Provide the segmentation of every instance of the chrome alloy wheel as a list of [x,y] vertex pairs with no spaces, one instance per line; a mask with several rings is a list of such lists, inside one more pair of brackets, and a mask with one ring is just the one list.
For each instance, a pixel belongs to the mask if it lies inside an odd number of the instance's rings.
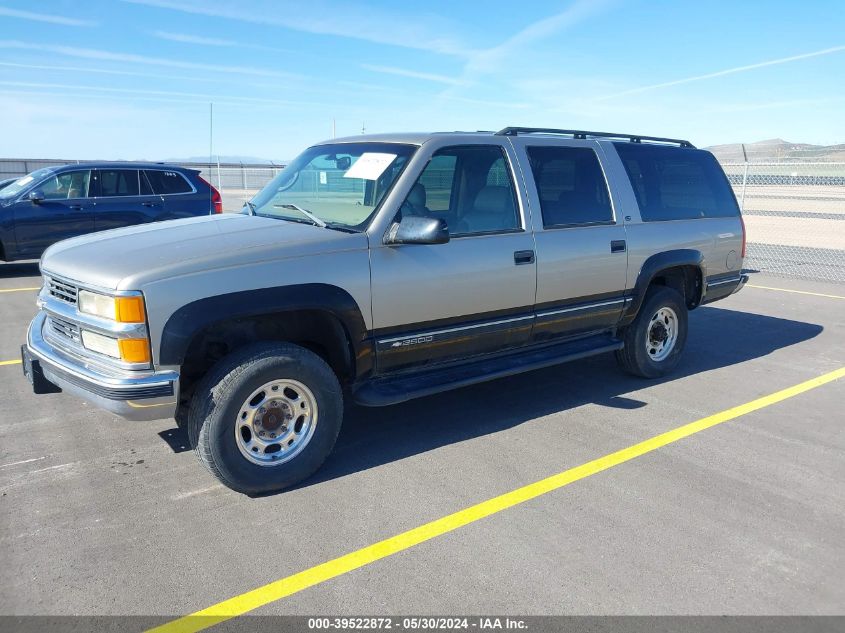
[[659,362],[665,359],[673,351],[678,335],[678,319],[676,313],[670,307],[661,307],[652,317],[649,322],[645,344],[648,355],[653,361]]
[[236,443],[243,456],[255,465],[272,467],[289,461],[298,455],[312,439],[318,419],[318,411],[314,394],[303,384],[293,380],[283,379],[269,382],[254,391],[241,406],[234,427]]

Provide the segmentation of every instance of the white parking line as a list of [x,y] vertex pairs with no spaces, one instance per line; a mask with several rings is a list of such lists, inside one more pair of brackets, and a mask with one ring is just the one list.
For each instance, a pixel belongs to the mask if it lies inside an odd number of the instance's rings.
[[34,458],[6,464],[0,465],[0,469],[33,462],[42,460],[47,458],[43,455],[42,457]]

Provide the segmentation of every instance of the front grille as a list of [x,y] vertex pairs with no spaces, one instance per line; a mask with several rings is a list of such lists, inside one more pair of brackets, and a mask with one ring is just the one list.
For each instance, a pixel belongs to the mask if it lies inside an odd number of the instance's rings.
[[46,282],[49,294],[53,297],[60,300],[71,304],[76,305],[77,301],[78,288],[74,285],[54,278],[46,278]]
[[74,324],[52,316],[50,316],[49,320],[52,331],[57,334],[76,343],[80,343],[80,330],[78,326]]

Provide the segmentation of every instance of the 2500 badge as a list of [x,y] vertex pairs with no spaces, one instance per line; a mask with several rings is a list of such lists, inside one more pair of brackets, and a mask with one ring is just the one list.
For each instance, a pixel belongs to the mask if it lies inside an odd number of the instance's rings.
[[431,342],[433,341],[433,335],[422,336],[414,337],[400,341],[392,343],[391,347],[395,348],[414,345]]

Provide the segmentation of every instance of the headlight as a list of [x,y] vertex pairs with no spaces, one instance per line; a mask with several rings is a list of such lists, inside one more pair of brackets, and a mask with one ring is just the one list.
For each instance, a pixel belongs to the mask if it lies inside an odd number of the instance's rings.
[[150,356],[149,340],[145,339],[117,339],[82,329],[81,336],[83,344],[86,349],[131,363],[150,363]]
[[78,308],[80,312],[93,315],[123,323],[145,323],[145,309],[143,297],[139,295],[114,297],[81,289],[78,294]]
[[120,350],[117,339],[109,337],[89,331],[82,330],[81,335],[82,341],[85,348],[95,352],[110,356],[116,358],[120,358]]

